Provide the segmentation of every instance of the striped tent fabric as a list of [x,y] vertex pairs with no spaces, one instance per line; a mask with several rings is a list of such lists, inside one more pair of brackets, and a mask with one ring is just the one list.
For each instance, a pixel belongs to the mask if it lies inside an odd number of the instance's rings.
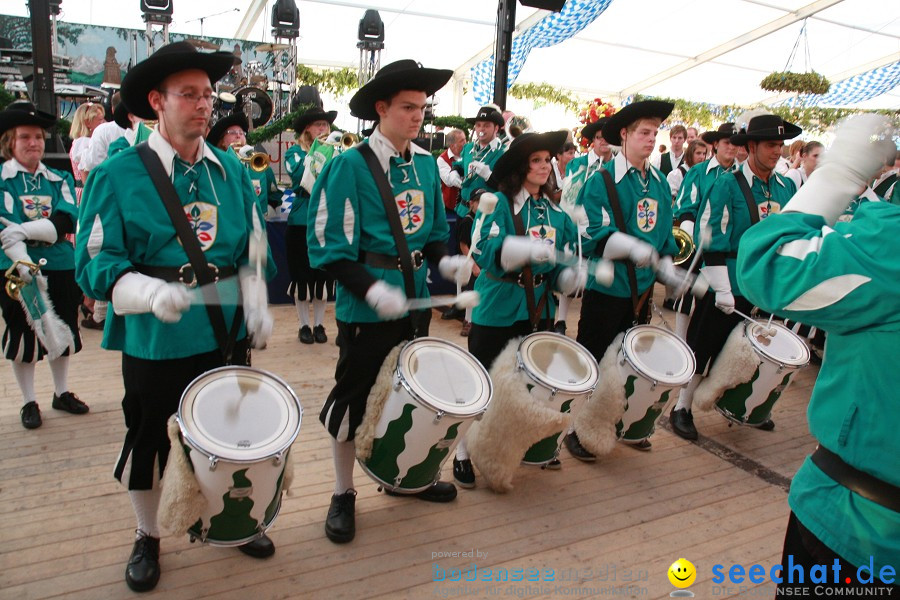
[[[568,0],[561,12],[548,15],[515,39],[512,45],[507,84],[512,85],[523,67],[532,49],[549,47],[567,40],[581,31],[595,20],[614,0]],[[493,100],[494,56],[492,55],[472,68],[473,88],[477,102],[483,105]]]

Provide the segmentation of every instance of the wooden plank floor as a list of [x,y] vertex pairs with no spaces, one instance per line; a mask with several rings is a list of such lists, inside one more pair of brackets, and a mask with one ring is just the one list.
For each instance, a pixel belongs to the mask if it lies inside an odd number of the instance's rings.
[[[683,555],[698,567],[698,578],[691,588],[698,597],[773,597],[773,584],[717,592],[712,581],[712,564],[777,564],[787,517],[786,484],[814,445],[806,427],[805,410],[818,368],[811,366],[800,373],[775,408],[775,432],[730,426],[716,413],[695,415],[697,426],[708,444],[691,444],[662,428],[653,437],[653,450],[645,454],[623,446],[593,465],[576,461],[563,450],[561,471],[520,468],[513,493],[499,495],[483,488],[461,491],[457,501],[443,506],[386,496],[357,468],[357,537],[350,545],[332,545],[323,534],[323,522],[334,484],[329,439],[316,417],[332,383],[337,351],[331,306],[325,323],[331,342],[307,347],[298,342],[293,307],[274,307],[277,329],[266,351],[254,352],[254,366],[274,372],[293,386],[305,409],[301,431],[292,451],[296,461],[294,487],[270,533],[279,550],[271,560],[255,561],[234,550],[191,544],[185,535],[162,538],[162,580],[151,596],[170,598],[408,598],[473,596],[666,598],[673,589],[665,574],[670,564]],[[45,423],[39,430],[25,431],[19,422],[20,395],[9,366],[2,367],[0,423],[0,598],[132,598],[123,580],[124,565],[130,553],[135,522],[127,494],[110,473],[122,440],[120,356],[99,349],[100,332],[84,331],[85,350],[71,360],[70,388],[92,406],[89,416],[71,416],[50,409],[52,386],[47,365],[38,365],[37,389]],[[541,581],[488,581],[486,569],[537,570]],[[457,321],[441,321],[436,313],[431,333],[466,346]],[[449,460],[443,478],[452,478]],[[577,317],[569,320],[572,336]],[[476,556],[451,555],[472,551]]]

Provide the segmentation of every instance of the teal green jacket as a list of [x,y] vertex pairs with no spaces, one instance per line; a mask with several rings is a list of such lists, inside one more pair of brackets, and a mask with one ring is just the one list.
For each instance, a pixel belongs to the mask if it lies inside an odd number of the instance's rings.
[[715,157],[702,162],[689,169],[677,193],[675,204],[675,217],[680,220],[686,219],[696,223],[699,206],[702,200],[708,197],[713,185],[723,173],[735,171],[737,167],[734,163],[728,170],[721,165]]

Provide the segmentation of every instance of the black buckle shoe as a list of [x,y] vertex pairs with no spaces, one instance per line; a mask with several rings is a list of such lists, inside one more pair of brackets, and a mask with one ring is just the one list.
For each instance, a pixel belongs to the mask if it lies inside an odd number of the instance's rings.
[[332,496],[325,524],[325,532],[328,539],[335,543],[347,543],[353,540],[355,536],[355,499],[357,492],[352,489],[342,494]]
[[766,431],[771,431],[775,429],[775,424],[772,419],[768,419],[756,428]]
[[384,491],[387,495],[394,496],[414,497],[428,502],[443,503],[449,502],[455,499],[457,495],[457,489],[452,483],[438,481],[425,490],[412,494],[406,494],[390,490],[385,487]]
[[698,440],[698,433],[694,425],[691,411],[687,409],[673,409],[670,414],[670,423],[674,432],[680,437],[687,440]]
[[313,335],[315,343],[327,343],[328,339],[323,325],[316,325],[313,330]]
[[642,451],[650,451],[652,448],[652,444],[647,438],[638,442],[625,442],[626,445],[632,448]]
[[312,331],[309,326],[302,326],[299,331],[298,336],[301,343],[306,344],[314,344],[314,339]]
[[463,488],[471,489],[476,487],[476,479],[470,459],[465,459],[461,461],[454,458],[453,461],[453,474],[456,484]]
[[132,553],[126,568],[125,579],[129,588],[136,592],[142,592],[152,590],[158,583],[160,576],[159,554],[160,550],[160,539],[148,535],[139,530],[139,536],[135,542]]
[[27,429],[36,429],[42,425],[42,419],[39,407],[35,400],[24,404],[20,412],[21,421],[23,426]]
[[75,414],[85,414],[89,412],[89,407],[83,402],[73,393],[68,391],[58,396],[54,394],[52,402],[52,408]]
[[597,457],[582,446],[578,438],[577,433],[573,431],[572,433],[566,435],[564,439],[566,447],[572,456],[584,462],[595,462]]
[[260,559],[268,558],[274,555],[275,551],[275,546],[271,539],[265,533],[262,536],[248,543],[238,546],[238,550],[249,556]]

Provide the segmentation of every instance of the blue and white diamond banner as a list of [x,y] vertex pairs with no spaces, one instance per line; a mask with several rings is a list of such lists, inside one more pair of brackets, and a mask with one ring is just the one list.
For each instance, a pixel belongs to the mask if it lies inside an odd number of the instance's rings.
[[789,106],[807,105],[812,104],[816,106],[848,106],[875,98],[900,86],[900,61],[889,65],[880,67],[832,84],[828,94],[817,96],[803,96],[792,98],[783,103]]
[[[516,80],[532,49],[550,47],[569,39],[581,31],[595,20],[614,0],[568,0],[561,12],[548,15],[513,40],[508,75],[508,85],[512,85]],[[494,55],[472,67],[473,89],[477,102],[482,105],[492,101],[494,77]]]

